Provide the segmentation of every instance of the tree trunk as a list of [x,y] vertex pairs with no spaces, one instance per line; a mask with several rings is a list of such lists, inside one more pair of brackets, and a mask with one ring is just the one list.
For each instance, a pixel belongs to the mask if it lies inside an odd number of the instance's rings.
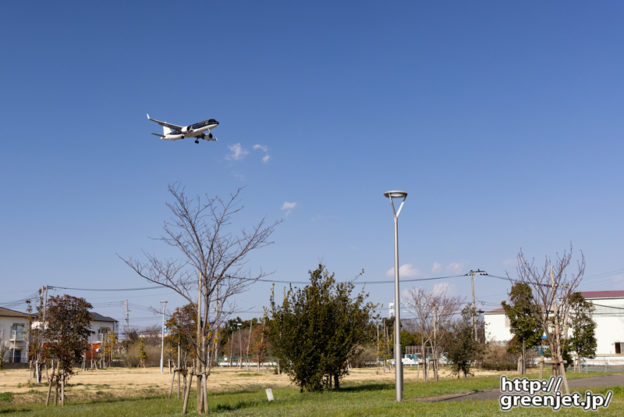
[[65,386],[65,373],[64,371],[61,377],[61,381],[60,400],[61,406],[64,406],[65,392],[64,390]]
[[186,414],[187,410],[189,395],[192,384],[193,373],[189,371],[188,380],[188,384],[186,383],[186,379],[185,377],[184,396],[182,414]]
[[428,380],[428,373],[427,358],[426,356],[425,343],[421,344],[421,351],[423,363],[423,371],[424,381],[427,382]]
[[208,385],[207,387],[208,380],[208,376],[206,372],[202,377],[203,381],[202,385],[203,397],[203,409],[204,413],[208,414],[210,413],[209,409],[208,396]]
[[336,374],[333,376],[334,380],[334,387],[337,391],[340,387],[340,384],[339,375]]
[[53,367],[52,374],[52,378],[48,378],[48,391],[46,401],[46,406],[48,406],[50,401],[52,385],[54,377],[54,369]]
[[526,351],[525,340],[523,340],[522,343],[522,359],[521,370],[521,374],[524,375],[526,374]]

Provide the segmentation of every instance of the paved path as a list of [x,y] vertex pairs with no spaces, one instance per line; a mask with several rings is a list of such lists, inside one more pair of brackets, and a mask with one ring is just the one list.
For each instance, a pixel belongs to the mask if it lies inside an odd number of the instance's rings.
[[[576,391],[583,392],[582,390],[587,388],[624,385],[624,374],[618,374],[616,375],[610,375],[575,379],[568,381],[571,391]],[[422,401],[438,402],[445,401],[483,400],[498,400],[501,394],[499,388],[494,389],[474,392],[472,393],[455,395],[451,396],[447,395],[428,399]]]

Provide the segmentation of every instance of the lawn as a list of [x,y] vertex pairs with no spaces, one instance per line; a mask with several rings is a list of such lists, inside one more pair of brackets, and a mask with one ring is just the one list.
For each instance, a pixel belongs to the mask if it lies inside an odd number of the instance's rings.
[[[446,379],[439,382],[405,382],[404,402],[399,404],[394,401],[394,384],[387,382],[359,381],[347,382],[339,392],[301,393],[294,387],[273,388],[275,402],[268,403],[264,390],[257,385],[232,391],[213,393],[209,397],[211,414],[221,416],[404,416],[448,416],[459,417],[497,415],[528,416],[553,414],[551,410],[518,409],[505,413],[501,412],[497,401],[423,402],[417,399],[445,394],[483,390],[497,387],[500,382],[497,376],[462,379]],[[39,403],[20,403],[19,394],[0,394],[0,416],[57,416],[61,417],[82,416],[94,417],[139,416],[168,416],[179,415],[181,408],[181,400],[169,400],[159,393],[144,393],[142,398],[128,392],[127,398],[101,391],[88,401],[84,398],[71,402],[64,407],[46,407]],[[624,390],[616,386],[614,399],[608,409],[599,410],[597,414],[604,416],[624,416]],[[558,415],[587,415],[583,410],[560,410]],[[195,397],[191,395],[189,415],[195,415]],[[605,392],[605,389],[598,389],[593,392]],[[577,377],[584,375],[571,375]]]

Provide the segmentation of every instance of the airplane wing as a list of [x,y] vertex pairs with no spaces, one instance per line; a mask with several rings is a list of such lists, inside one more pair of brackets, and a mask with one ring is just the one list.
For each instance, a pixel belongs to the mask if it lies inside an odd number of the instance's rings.
[[184,126],[181,126],[165,122],[154,119],[149,116],[149,114],[147,114],[147,116],[148,120],[153,121],[161,125],[174,130],[176,131],[180,131]]
[[160,137],[163,140],[171,140],[175,141],[176,140],[180,140],[184,138],[170,138],[168,139],[163,135],[156,133],[151,132],[152,135]]

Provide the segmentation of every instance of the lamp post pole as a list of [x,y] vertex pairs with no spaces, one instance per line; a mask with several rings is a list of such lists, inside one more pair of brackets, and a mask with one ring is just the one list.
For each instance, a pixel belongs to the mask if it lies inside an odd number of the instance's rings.
[[[407,196],[407,192],[396,190],[392,190],[384,193],[384,196],[390,199],[393,212],[394,224],[394,261],[395,283],[395,297],[394,301],[395,307],[395,322],[394,337],[395,341],[394,346],[395,374],[395,381],[396,401],[401,403],[403,390],[403,371],[401,355],[400,326],[400,301],[399,278],[398,238],[398,218]],[[398,211],[394,205],[394,198],[402,199]]]
[[164,352],[164,342],[165,320],[165,311],[167,303],[167,301],[161,301],[162,311],[162,318],[161,339],[161,349],[160,364],[160,368],[161,374],[163,374]]

